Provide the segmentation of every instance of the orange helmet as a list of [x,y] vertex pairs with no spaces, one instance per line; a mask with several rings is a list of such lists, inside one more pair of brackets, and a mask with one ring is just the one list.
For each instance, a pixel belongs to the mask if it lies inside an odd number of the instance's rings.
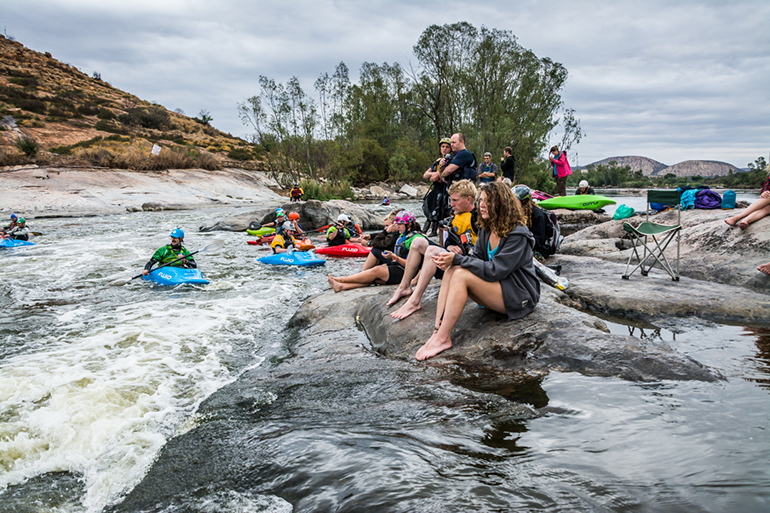
[[291,212],[288,214],[288,218],[291,220],[298,220],[300,217],[299,213],[295,212]]

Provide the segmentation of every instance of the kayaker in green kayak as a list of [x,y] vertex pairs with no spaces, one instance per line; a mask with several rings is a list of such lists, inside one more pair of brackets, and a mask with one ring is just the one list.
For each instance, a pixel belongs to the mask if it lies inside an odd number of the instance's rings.
[[264,227],[275,227],[276,233],[280,233],[282,227],[284,223],[287,219],[285,213],[285,211],[280,207],[275,210],[276,217],[274,222],[267,223],[260,226]]
[[[142,272],[143,275],[149,275],[150,271],[155,264],[162,265],[173,261],[182,257],[187,257],[191,253],[183,246],[184,238],[184,232],[178,228],[171,231],[171,243],[158,249],[147,263]],[[197,265],[191,255],[189,258],[185,258],[171,265],[173,267],[197,268]]]

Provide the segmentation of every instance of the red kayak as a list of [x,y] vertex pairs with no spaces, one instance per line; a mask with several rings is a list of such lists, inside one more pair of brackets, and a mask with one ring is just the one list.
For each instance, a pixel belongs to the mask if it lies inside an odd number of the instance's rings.
[[345,244],[331,247],[327,246],[316,249],[316,254],[320,254],[332,256],[345,257],[365,257],[370,253],[371,249],[370,247],[355,243]]
[[252,245],[262,245],[271,243],[275,236],[274,233],[273,235],[265,236],[259,238],[259,239],[252,241],[247,241],[247,244]]
[[531,192],[532,198],[536,200],[545,200],[553,198],[554,197],[550,195],[541,191],[534,190],[532,191]]

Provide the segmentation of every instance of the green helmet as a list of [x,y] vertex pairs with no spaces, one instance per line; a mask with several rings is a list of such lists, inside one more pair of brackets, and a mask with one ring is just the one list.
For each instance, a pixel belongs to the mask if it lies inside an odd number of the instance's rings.
[[442,146],[440,145],[445,143],[451,145],[451,139],[447,137],[443,137],[439,142],[439,146]]
[[17,224],[23,224],[25,223],[25,219],[20,217],[17,220]]

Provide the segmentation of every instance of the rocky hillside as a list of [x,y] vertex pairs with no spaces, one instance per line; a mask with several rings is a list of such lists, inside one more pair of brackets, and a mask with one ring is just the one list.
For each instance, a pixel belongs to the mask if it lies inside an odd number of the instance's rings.
[[151,103],[113,87],[98,76],[90,77],[75,67],[57,60],[49,52],[41,53],[27,48],[20,43],[0,35],[0,150],[13,148],[15,141],[22,136],[31,137],[43,149],[62,148],[66,152],[69,146],[95,139],[111,137],[113,142],[121,137],[133,140],[141,139],[151,144],[158,143],[167,147],[178,146],[223,157],[234,150],[243,152],[248,146],[247,142],[215,129],[206,121],[169,111],[161,105]]
[[641,169],[646,177],[647,176],[653,175],[662,169],[667,168],[667,165],[649,158],[640,156],[620,156],[616,157],[610,157],[595,162],[588,165],[591,166],[606,165],[615,160],[619,166],[630,166],[633,171]]
[[684,161],[661,170],[651,176],[665,176],[668,172],[680,177],[689,176],[699,176],[703,177],[710,176],[721,176],[728,175],[730,171],[737,172],[741,171],[735,166],[726,162],[699,160],[692,160],[688,161]]
[[646,157],[636,156],[620,156],[618,157],[611,157],[600,160],[586,166],[607,165],[614,160],[620,166],[630,166],[631,170],[634,171],[641,169],[645,176],[664,176],[670,173],[680,177],[691,176],[721,176],[728,175],[730,171],[737,172],[742,171],[734,165],[724,162],[717,161],[695,160],[683,161],[672,166],[668,166],[660,162]]

